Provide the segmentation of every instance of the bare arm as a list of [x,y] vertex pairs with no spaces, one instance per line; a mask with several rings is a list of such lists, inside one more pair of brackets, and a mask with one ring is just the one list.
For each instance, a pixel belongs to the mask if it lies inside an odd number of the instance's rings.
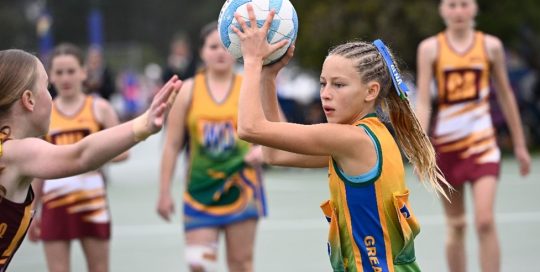
[[418,46],[417,55],[417,87],[416,110],[416,114],[425,133],[429,130],[429,123],[431,112],[431,97],[430,86],[433,76],[433,64],[435,60],[437,47],[437,43],[436,38],[432,37],[425,40]]
[[502,44],[500,40],[493,36],[486,36],[486,46],[493,66],[492,70],[496,86],[497,98],[509,127],[512,137],[514,148],[514,152],[520,164],[520,171],[522,175],[527,175],[530,170],[530,156],[526,144],[521,121],[519,112],[514,94],[510,86],[505,62],[505,58]]
[[150,108],[142,115],[131,121],[90,135],[75,144],[67,145],[53,145],[43,140],[36,138],[29,138],[8,141],[4,144],[6,164],[14,168],[18,177],[35,177],[45,179],[53,179],[76,175],[96,169],[105,163],[147,137],[157,132],[161,129],[165,115],[181,86],[181,81],[174,77],[156,94]]
[[273,122],[267,120],[261,108],[259,92],[253,91],[258,89],[258,82],[260,82],[260,75],[261,67],[245,63],[245,68],[244,72],[245,78],[242,84],[241,90],[238,122],[239,124],[238,129],[239,137],[250,142],[301,154],[323,156],[336,155],[339,153],[346,153],[345,147],[341,143],[346,142],[351,143],[351,137],[358,139],[354,127],[340,124],[328,124],[306,125],[297,124],[282,122]]
[[[112,127],[118,125],[120,122],[117,114],[113,107],[107,101],[101,98],[97,97],[94,104],[94,111],[98,120],[98,122],[102,125],[104,129]],[[128,159],[129,155],[129,151],[126,151],[112,159],[112,162],[119,162]]]
[[[266,120],[274,122],[285,121],[284,117],[280,111],[277,97],[275,80],[278,72],[287,64],[292,57],[294,52],[294,46],[291,46],[284,57],[278,62],[268,67],[264,67],[262,71],[261,90],[261,102]],[[262,148],[264,160],[268,163],[273,165],[309,168],[318,168],[328,166],[328,156],[318,156],[306,155],[284,151],[282,150],[263,146]]]
[[159,198],[157,208],[158,214],[167,221],[169,221],[170,215],[174,210],[174,203],[171,194],[171,186],[179,153],[184,145],[185,139],[186,115],[190,104],[193,81],[190,80],[185,82],[185,83],[178,98],[173,105],[170,113],[167,119],[166,132],[166,138],[163,150],[160,167],[160,179]]

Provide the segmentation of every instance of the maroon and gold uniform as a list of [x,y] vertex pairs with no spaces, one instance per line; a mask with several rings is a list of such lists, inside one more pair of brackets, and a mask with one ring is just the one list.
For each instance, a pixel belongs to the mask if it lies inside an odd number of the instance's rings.
[[[31,186],[28,190],[27,197],[23,203],[16,203],[4,198],[0,194],[0,272],[5,272],[12,258],[25,237],[33,216],[34,212],[32,204],[34,196]],[[0,135],[0,158],[3,153],[3,143],[9,139],[9,133],[5,133],[1,130]],[[0,175],[4,167],[5,166],[0,166]]]
[[446,35],[442,33],[437,35],[438,47],[438,55],[435,65],[435,69],[438,91],[438,107],[434,126],[431,133],[434,145],[438,154],[438,163],[446,178],[453,185],[460,185],[468,181],[474,181],[483,176],[491,175],[499,176],[500,151],[496,142],[495,133],[490,114],[489,96],[490,92],[489,80],[490,64],[485,47],[484,34],[476,31],[473,45],[466,52],[460,53],[456,52],[449,43]]
[[[45,180],[43,188],[41,227],[41,240],[66,240],[87,237],[110,239],[110,218],[104,181],[102,176],[97,170],[85,174],[54,180]],[[54,104],[51,114],[51,122],[47,140],[54,144],[60,145],[75,143],[88,135],[99,131],[101,127],[93,113],[94,100],[93,96],[87,96],[81,109],[72,116],[64,115]]]
[[0,272],[6,271],[8,264],[16,251],[24,239],[31,221],[33,214],[32,203],[34,196],[30,186],[26,200],[22,203],[16,203],[4,198],[0,200]]

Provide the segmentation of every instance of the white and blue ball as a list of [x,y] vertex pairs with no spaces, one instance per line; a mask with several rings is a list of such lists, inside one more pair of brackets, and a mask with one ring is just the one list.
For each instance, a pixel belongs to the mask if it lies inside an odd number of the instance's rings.
[[243,61],[239,37],[231,28],[231,24],[240,29],[242,29],[234,17],[234,13],[238,12],[240,16],[244,19],[249,27],[249,21],[247,9],[247,4],[251,4],[253,7],[257,23],[260,28],[263,25],[270,11],[274,9],[276,13],[271,24],[267,37],[268,43],[273,44],[285,39],[289,41],[288,45],[283,47],[276,51],[264,60],[264,65],[273,63],[280,59],[284,55],[291,44],[296,39],[298,30],[298,19],[297,14],[293,6],[289,0],[227,0],[220,11],[218,22],[218,29],[221,41],[227,50],[239,61]]

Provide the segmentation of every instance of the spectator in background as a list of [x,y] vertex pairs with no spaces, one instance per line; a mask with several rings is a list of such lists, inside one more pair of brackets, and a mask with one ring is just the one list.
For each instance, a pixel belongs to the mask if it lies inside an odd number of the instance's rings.
[[167,60],[167,64],[163,72],[162,77],[163,82],[166,82],[171,76],[176,75],[182,80],[193,77],[196,71],[196,58],[192,53],[189,39],[183,34],[177,34],[173,39],[170,45],[170,50],[169,55]]
[[141,84],[140,77],[135,71],[129,70],[125,70],[122,74],[119,79],[119,84],[123,100],[123,109],[122,120],[128,120],[132,118],[138,114],[142,108],[143,104],[146,103],[146,99],[143,96],[143,90]]
[[96,94],[107,100],[110,100],[110,97],[116,92],[112,73],[105,63],[103,57],[103,52],[101,47],[97,46],[91,46],[88,50],[86,64],[87,62],[87,78],[84,84],[86,94]]

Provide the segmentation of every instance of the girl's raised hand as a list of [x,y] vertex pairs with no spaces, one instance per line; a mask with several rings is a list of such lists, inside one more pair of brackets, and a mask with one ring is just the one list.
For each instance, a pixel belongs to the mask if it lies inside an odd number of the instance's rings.
[[172,106],[177,95],[182,86],[182,82],[175,74],[155,95],[149,108],[145,113],[134,120],[133,127],[134,136],[136,141],[140,141],[145,139],[149,136],[161,130],[168,112]]
[[274,44],[269,44],[267,40],[267,34],[275,14],[275,10],[271,10],[261,28],[258,27],[254,11],[252,5],[248,3],[247,8],[250,25],[249,27],[242,17],[237,13],[235,13],[235,20],[239,23],[241,30],[234,26],[232,26],[232,30],[239,36],[241,43],[241,47],[244,63],[248,63],[253,61],[262,63],[265,58],[278,49],[288,44],[288,40],[283,40]]
[[274,78],[275,78],[281,69],[286,66],[293,57],[295,48],[295,44],[292,44],[288,49],[284,56],[280,58],[277,62],[264,66],[262,70],[263,76],[263,77]]

